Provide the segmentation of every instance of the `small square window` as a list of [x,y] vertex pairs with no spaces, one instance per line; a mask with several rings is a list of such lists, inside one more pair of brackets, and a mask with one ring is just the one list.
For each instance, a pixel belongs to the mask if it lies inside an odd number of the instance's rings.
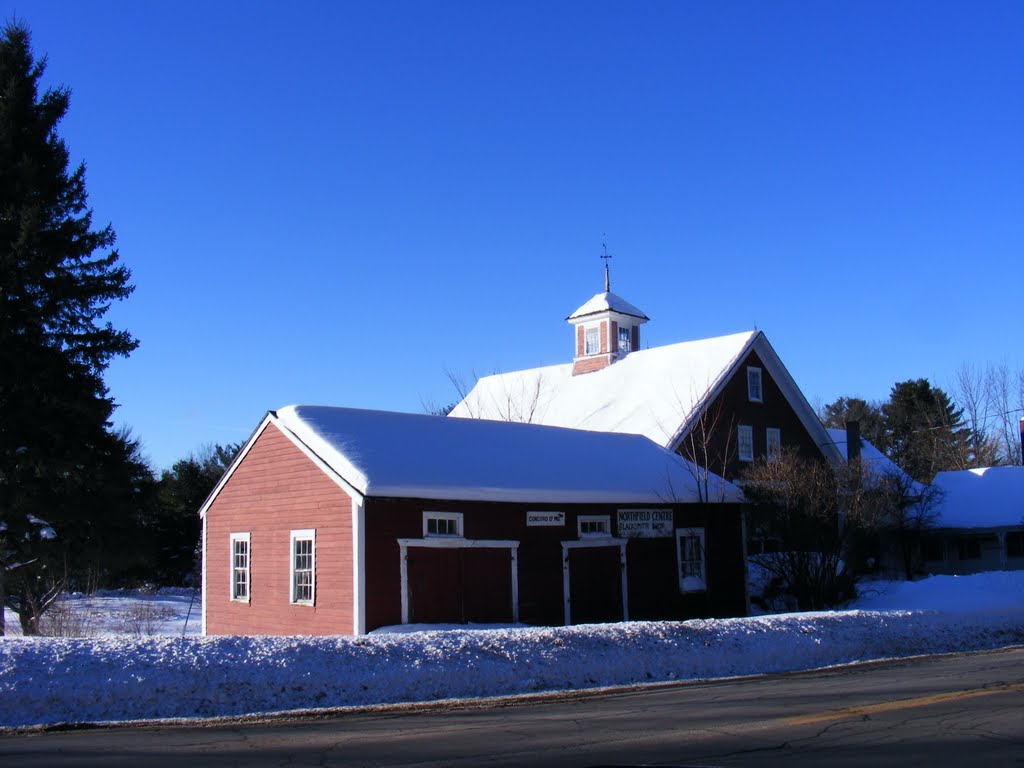
[[599,331],[597,327],[591,327],[585,329],[585,355],[591,355],[598,354],[600,349],[599,344]]
[[461,537],[463,533],[463,513],[431,512],[423,512],[423,537]]
[[755,367],[747,367],[748,399],[752,402],[763,402],[762,377],[762,372],[761,368]]
[[769,462],[777,460],[781,455],[781,433],[779,428],[766,428],[766,457]]
[[752,462],[754,458],[753,441],[753,428],[750,426],[739,425],[737,435],[738,443],[738,457],[740,461]]
[[589,537],[608,537],[610,534],[610,516],[594,516],[582,515],[578,517],[578,534],[580,538]]

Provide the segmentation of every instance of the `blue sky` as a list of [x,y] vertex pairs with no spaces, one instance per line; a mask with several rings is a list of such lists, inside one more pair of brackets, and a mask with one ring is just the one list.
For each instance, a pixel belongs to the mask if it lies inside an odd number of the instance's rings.
[[963,363],[1024,365],[1020,328],[1024,242],[1024,4],[1018,2],[601,2],[161,3],[35,1],[7,7],[32,29],[35,52],[48,55],[47,82],[71,87],[73,104],[61,130],[75,160],[83,160],[97,224],[112,223],[137,290],[108,316],[142,341],[136,354],[111,366],[107,378],[122,422],[132,427],[158,469],[207,443],[243,441],[266,410],[298,402],[412,411],[456,398],[445,372],[470,376],[569,361],[573,350],[566,316],[602,287],[601,243],[612,253],[612,289],[650,315],[643,342],[651,346],[757,328],[765,332],[812,404],[850,395],[883,399],[894,382],[921,376],[948,388]]

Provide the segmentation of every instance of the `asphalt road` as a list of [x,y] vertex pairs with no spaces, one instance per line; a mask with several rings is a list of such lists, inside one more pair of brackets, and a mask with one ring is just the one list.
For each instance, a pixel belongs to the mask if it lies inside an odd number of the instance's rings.
[[12,766],[189,766],[463,766],[488,765],[549,766],[665,765],[670,766],[908,766],[1024,766],[1024,647],[999,651],[913,659],[796,674],[709,683],[680,685],[498,705],[357,712],[316,719],[284,720],[260,723],[119,728],[11,734],[0,737],[0,763]]

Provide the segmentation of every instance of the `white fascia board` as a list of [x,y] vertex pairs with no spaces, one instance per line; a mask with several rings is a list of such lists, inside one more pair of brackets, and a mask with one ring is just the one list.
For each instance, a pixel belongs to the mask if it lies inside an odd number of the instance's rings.
[[833,462],[842,461],[841,455],[811,406],[764,334],[759,331],[748,342],[724,370],[696,405],[679,430],[668,444],[669,449],[675,451],[701,415],[718,396],[744,363],[750,352],[757,352],[763,366],[767,370],[808,433],[826,458]]
[[648,318],[630,314],[611,309],[599,309],[584,315],[578,315],[567,318],[567,322],[575,326],[598,322],[607,318],[621,323],[624,318],[627,325],[640,325],[648,322]]
[[345,479],[335,467],[336,464],[343,464],[345,469],[355,478],[359,478],[363,476],[336,452],[331,452],[330,463],[319,455],[279,419],[274,412],[267,415],[276,428],[337,485],[354,499],[355,497],[363,498],[369,494],[366,488],[367,483],[353,480],[365,487],[361,488]]
[[842,455],[806,398],[763,333],[759,333],[755,340],[754,347],[764,365],[796,414],[804,427],[824,456],[832,463],[843,463]]
[[204,515],[201,519],[202,526],[201,535],[201,550],[202,554],[201,571],[201,635],[205,637],[207,634],[207,610],[209,602],[209,597],[208,582],[207,577],[209,556],[207,526],[207,521]]
[[242,461],[254,445],[259,437],[271,422],[271,413],[268,412],[243,446],[218,482],[203,503],[199,510],[200,519],[204,519],[207,511]]
[[758,339],[763,338],[763,332],[755,333],[734,357],[727,366],[722,369],[714,381],[697,401],[676,432],[664,447],[671,451],[676,453],[683,440],[706,410],[715,400],[738,370],[740,366],[746,358]]
[[357,495],[351,495],[352,513],[353,563],[353,634],[357,636],[366,634],[366,610],[365,555],[366,551],[365,542],[365,499]]
[[541,504],[554,503],[637,504],[698,503],[699,499],[696,493],[688,494],[686,498],[669,498],[655,490],[642,492],[604,491],[589,489],[574,490],[558,489],[531,489],[468,487],[448,487],[384,486],[370,485],[364,495],[382,498],[407,498],[455,501],[485,501]]

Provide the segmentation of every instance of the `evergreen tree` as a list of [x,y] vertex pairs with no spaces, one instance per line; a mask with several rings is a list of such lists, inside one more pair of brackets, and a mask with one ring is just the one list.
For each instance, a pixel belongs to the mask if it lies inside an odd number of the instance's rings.
[[845,429],[847,422],[854,421],[858,422],[861,435],[870,442],[881,450],[885,450],[885,438],[884,419],[881,405],[876,402],[869,402],[857,397],[840,397],[833,402],[822,407],[819,416],[825,427],[835,429]]
[[198,510],[219,481],[241,447],[241,444],[206,446],[197,453],[175,462],[171,469],[163,471],[159,484],[158,503],[150,523],[154,533],[149,537],[158,545],[153,557],[154,578],[164,584],[186,584],[193,571],[201,527]]
[[[110,454],[110,419],[114,406],[101,376],[113,357],[128,355],[138,343],[127,333],[102,320],[111,303],[131,294],[130,272],[120,263],[111,226],[94,229],[86,192],[84,163],[69,170],[69,153],[56,128],[68,110],[70,93],[66,88],[39,90],[46,60],[33,57],[28,29],[18,22],[4,26],[0,40],[0,415],[0,598],[18,611],[24,631],[31,632],[62,574],[58,566],[76,542],[62,537],[61,524],[82,520],[83,498],[97,483],[91,472]],[[35,520],[50,521],[57,538],[32,534],[44,530]]]
[[975,451],[970,431],[964,423],[962,410],[955,407],[948,395],[940,388],[932,387],[926,378],[896,383],[893,387],[889,401],[883,405],[886,453],[899,466],[912,477],[920,482],[930,483],[938,471],[962,469],[974,466]]

